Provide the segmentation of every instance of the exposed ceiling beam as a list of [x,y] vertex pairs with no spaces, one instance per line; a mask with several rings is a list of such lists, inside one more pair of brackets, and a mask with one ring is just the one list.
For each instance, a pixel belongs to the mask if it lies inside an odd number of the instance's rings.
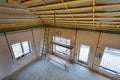
[[[116,24],[111,25],[109,24],[104,24],[98,25],[100,24],[95,24],[96,27],[100,27],[105,26],[103,27],[108,27],[108,29],[111,28],[115,28],[120,30],[120,24],[118,25],[119,24],[114,25]],[[81,23],[77,25],[81,26],[85,26],[83,25],[90,26],[91,26],[91,29],[93,24],[87,24]],[[68,23],[61,23],[59,22],[55,24],[69,25],[74,25],[76,24]],[[49,23],[53,25],[55,25],[51,22],[46,22],[46,24]]]
[[12,18],[0,18],[0,21],[4,20],[8,21],[9,20],[41,20],[38,18],[28,18],[30,19],[26,18],[20,18],[16,19]]
[[38,18],[39,16],[38,15],[28,14],[14,14],[4,13],[0,13],[0,18],[17,18],[15,19],[19,18],[17,19],[22,18]]
[[[98,15],[102,15],[105,16],[103,15],[116,14],[120,14],[120,12],[97,12],[93,14]],[[92,13],[81,13],[79,14],[71,14],[74,16],[92,16]],[[48,16],[49,17],[54,16],[54,14],[37,14],[35,15],[42,16]],[[69,14],[56,14],[56,16],[63,17],[63,16],[67,17],[68,16],[72,16]]]
[[40,22],[40,19],[0,19],[0,24],[4,24],[7,23],[5,24],[12,23],[21,23],[24,22],[22,23],[27,22]]
[[[100,24],[98,25],[105,24],[120,24],[120,22],[115,22],[103,21],[95,21],[94,23],[96,24]],[[65,23],[73,23],[74,25],[74,21],[70,21],[66,20],[67,21],[63,20],[57,20],[56,23],[58,22]],[[75,21],[78,23],[87,23],[85,24],[89,23],[93,23],[92,21]],[[49,22],[54,22],[54,20],[42,20],[46,22],[48,21]]]
[[[35,11],[33,12],[37,14],[42,13],[47,13],[60,12],[65,12],[66,10],[67,9],[59,9],[57,10],[53,10],[55,11],[49,10],[43,10],[39,11]],[[75,11],[79,10],[80,11],[85,10],[89,10],[93,8],[91,7],[85,7],[81,8],[70,8],[67,10],[73,11],[74,10]]]
[[15,14],[11,13],[6,13],[0,12],[0,15],[4,15],[15,16],[36,16],[33,14],[21,14],[13,13]]
[[6,9],[11,10],[22,11],[26,11],[31,12],[29,10],[25,9],[18,8],[14,7],[16,8],[4,6],[0,6],[1,9]]
[[[80,2],[82,3],[83,2],[93,1],[91,0],[75,0],[71,1],[61,3],[51,4],[50,4],[43,6],[41,6],[29,8],[26,9],[33,9],[31,10],[36,9],[48,7],[52,7],[59,6],[67,4],[67,5],[72,4],[74,4]],[[41,1],[42,1],[43,0],[41,0]]]
[[[71,17],[74,21],[76,25],[78,25],[73,15],[72,14],[72,13],[69,9],[68,5],[66,4],[64,4],[64,5],[66,9],[69,13],[70,15],[71,13]],[[61,0],[62,3],[64,3],[64,0]]]
[[[11,28],[9,29],[14,28],[21,28],[24,27],[22,28],[30,26],[31,28],[31,26],[42,25],[42,23],[40,22],[26,22],[24,23],[16,23],[4,24],[0,24],[0,29],[7,29]],[[4,27],[3,28],[3,26],[4,26]]]
[[[105,20],[103,21],[107,20],[105,21],[111,21],[120,20],[120,17],[107,17],[109,18],[101,17],[96,17],[95,20]],[[76,20],[92,20],[94,18],[91,17],[89,18],[73,18]],[[69,17],[70,18],[56,18],[56,20],[73,20],[73,19]],[[53,18],[42,18],[40,19],[47,20],[54,20],[54,16]]]
[[[92,20],[92,18],[73,18],[76,20]],[[71,17],[69,18],[56,18],[56,20],[73,20]],[[40,19],[47,20],[54,20],[54,16],[53,18],[42,18]]]
[[[74,16],[92,16],[92,13],[84,13],[82,14],[72,14]],[[57,16],[60,17],[64,17],[62,16],[67,17],[72,15],[70,14],[56,14],[56,18]],[[47,17],[55,16],[53,14],[47,15],[42,14],[38,16],[49,16]]]
[[[106,8],[119,7],[120,7],[120,4],[108,4],[110,5],[106,5],[94,6],[95,9]],[[36,14],[50,12],[63,12],[67,10],[65,9],[60,9],[58,10],[53,10],[55,11],[49,10],[47,10],[35,11]],[[75,11],[80,10],[78,11],[86,10],[90,10],[91,8],[91,11],[93,7],[91,5],[90,7],[86,7],[76,8],[69,8],[68,10],[72,11],[75,10]]]

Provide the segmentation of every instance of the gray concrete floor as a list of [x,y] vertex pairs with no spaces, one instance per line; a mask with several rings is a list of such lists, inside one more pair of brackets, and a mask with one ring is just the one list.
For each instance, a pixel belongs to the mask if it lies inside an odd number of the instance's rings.
[[23,70],[20,70],[19,73],[13,75],[8,79],[11,80],[111,80],[107,78],[88,69],[77,64],[70,64],[69,71],[66,71],[62,68],[53,63],[46,60],[39,60],[35,62],[34,63]]

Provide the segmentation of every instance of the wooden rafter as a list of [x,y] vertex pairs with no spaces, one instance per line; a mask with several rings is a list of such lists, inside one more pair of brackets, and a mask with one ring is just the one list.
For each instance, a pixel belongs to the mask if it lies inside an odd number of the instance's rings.
[[[51,0],[49,3],[49,0],[31,0],[21,3],[19,3],[20,6],[23,5],[25,6],[23,10],[22,7],[16,6],[17,7],[10,6],[12,7],[4,5],[0,6],[1,11],[0,16],[1,19],[0,20],[1,24],[3,22],[7,23],[16,22],[16,23],[21,21],[22,23],[25,22],[34,21],[39,22],[43,21],[45,22],[44,24],[50,23],[52,25],[58,24],[63,26],[72,25],[75,27],[89,26],[89,27],[93,29],[100,28],[107,28],[114,29],[113,27],[115,27],[115,29],[118,29],[120,28],[120,13],[118,9],[120,6],[120,3],[111,3],[107,2],[110,4],[99,4],[99,6],[96,2],[96,0],[73,0],[69,1],[59,0],[62,2],[51,3]],[[81,4],[83,3],[89,3],[91,4],[80,6],[77,4]],[[35,3],[37,3],[40,2],[40,5]],[[112,10],[108,10],[111,9],[113,9]],[[30,8],[25,8],[28,7]],[[117,9],[115,9],[116,7]],[[113,12],[111,11],[113,10]],[[55,24],[54,22],[55,20]],[[110,11],[112,12],[109,12]]]
[[[67,5],[71,4],[75,4],[79,2],[82,2],[80,3],[84,2],[93,1],[91,0],[74,0],[72,1],[64,2],[62,3],[52,4],[41,6],[29,8],[27,9],[36,9],[48,7],[49,7],[62,6],[67,4]],[[39,0],[41,1],[43,0]]]
[[[68,11],[74,21],[76,25],[78,25],[74,17],[68,7],[67,4],[64,4],[65,7]],[[62,3],[64,3],[64,0],[61,0]]]

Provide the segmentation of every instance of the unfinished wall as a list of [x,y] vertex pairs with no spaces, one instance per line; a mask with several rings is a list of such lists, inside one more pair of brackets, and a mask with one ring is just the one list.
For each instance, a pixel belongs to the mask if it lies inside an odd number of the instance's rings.
[[[74,43],[76,43],[76,44],[73,50],[72,55],[73,53],[73,57],[76,63],[77,61],[78,63],[79,47],[79,46],[83,44],[83,45],[87,45],[90,46],[90,54],[88,60],[88,65],[85,65],[89,68],[94,70],[105,74],[110,76],[114,76],[113,74],[111,75],[110,73],[103,71],[99,69],[100,62],[102,58],[98,58],[97,59],[96,54],[100,53],[103,54],[103,52],[105,48],[105,47],[109,47],[113,48],[120,49],[120,45],[119,43],[120,39],[120,35],[118,34],[103,33],[99,32],[86,31],[82,30],[79,30],[75,31],[77,30],[67,29],[55,28],[51,28],[50,40],[48,41],[51,41],[53,36],[64,37],[62,38],[72,39],[70,40]],[[61,32],[61,35],[60,35],[56,32]]]
[[[105,47],[108,47],[118,49],[120,50],[120,42],[119,44],[120,39],[120,35],[118,34],[113,34],[105,33],[101,33],[98,46],[97,48],[96,55],[98,53],[103,54]],[[95,57],[94,65],[93,65],[95,70],[100,71],[98,72],[103,73],[110,76],[113,76],[113,74],[109,74],[111,73],[107,74],[109,73],[103,70],[99,69],[99,65],[101,60],[101,58],[99,58]]]
[[35,44],[36,51],[38,56],[41,56],[42,49],[44,36],[44,28],[40,29],[36,28],[37,29],[33,29],[34,38],[35,42],[36,46]]
[[99,35],[101,33],[97,32],[83,31],[78,30],[77,33],[76,46],[76,57],[75,57],[77,62],[78,58],[79,52],[79,50],[80,45],[86,45],[90,46],[90,51],[89,55],[90,55],[88,59],[88,67],[91,68],[92,68],[93,63],[94,59],[95,55],[94,57],[96,49]]
[[[0,43],[1,41],[0,46],[0,80],[11,73],[13,68],[12,57],[11,59],[11,54],[8,47],[4,34],[1,34],[0,37]],[[10,73],[9,74],[9,72],[10,72]]]
[[[50,28],[49,42],[49,43],[52,47],[52,43],[51,45],[50,43],[53,38],[53,36],[60,37],[64,38],[69,39],[71,40],[71,44],[74,45],[75,45],[75,37],[76,31],[71,29],[67,29],[57,28]],[[72,51],[72,57],[75,57],[73,56],[74,52],[74,48]]]
[[[36,30],[36,29],[34,30],[33,28],[33,32],[32,32],[31,28],[30,30],[25,30],[21,31],[11,32],[6,33],[6,38],[4,34],[1,34],[0,37],[0,43],[1,41],[0,46],[1,46],[0,51],[0,80],[3,78],[7,77],[8,76],[14,72],[18,70],[31,62],[35,60],[40,56],[37,56],[41,54],[39,53],[38,53],[38,49],[40,49],[39,51],[40,53],[41,51],[41,50],[43,42],[42,43],[43,39],[44,38],[40,38],[44,36],[43,33],[44,33],[44,29],[40,29]],[[31,42],[32,51],[31,54],[25,56],[19,60],[15,60],[15,58],[13,56],[11,45],[19,42],[25,41],[28,40]],[[7,37],[7,42],[6,40]],[[8,40],[8,45],[7,43]]]

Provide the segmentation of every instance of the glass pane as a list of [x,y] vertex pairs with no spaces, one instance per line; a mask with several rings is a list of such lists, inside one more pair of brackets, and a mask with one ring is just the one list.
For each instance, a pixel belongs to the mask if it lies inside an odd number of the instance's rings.
[[57,53],[64,55],[69,55],[70,53],[70,49],[68,49],[64,47],[56,45],[54,45],[54,49],[55,47],[54,51]]
[[15,58],[21,57],[23,53],[22,52],[22,51],[20,43],[15,43],[17,44],[13,44],[12,47]]
[[87,63],[88,61],[89,54],[90,48],[90,46],[85,45],[81,45],[80,47],[79,60],[80,61]]
[[24,41],[23,43],[22,41],[23,50],[24,54],[30,53],[30,50],[29,41]]
[[70,39],[67,39],[59,37],[53,37],[53,41],[64,44],[69,45],[70,45]]
[[102,59],[100,64],[100,68],[101,67],[106,70],[116,73],[120,72],[120,50],[112,48],[106,47],[105,48]]

